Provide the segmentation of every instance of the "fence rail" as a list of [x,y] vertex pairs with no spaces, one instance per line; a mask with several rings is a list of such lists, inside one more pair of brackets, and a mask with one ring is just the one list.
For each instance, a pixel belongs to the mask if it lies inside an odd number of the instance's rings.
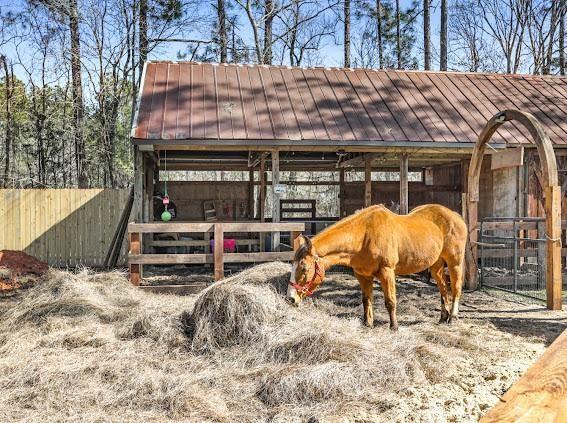
[[[143,264],[213,264],[215,279],[220,281],[224,276],[224,263],[265,262],[279,260],[285,261],[293,258],[294,251],[280,252],[224,253],[224,233],[249,232],[263,233],[268,232],[291,232],[290,245],[295,245],[295,240],[305,229],[305,224],[297,222],[272,222],[268,223],[260,222],[198,222],[190,223],[176,222],[174,223],[130,223],[128,227],[130,246],[128,259],[130,271],[130,280],[135,285],[140,285],[142,274]],[[144,254],[142,246],[143,234],[153,235],[155,233],[214,233],[214,244],[213,253],[209,254]],[[149,243],[156,243],[150,239]]]
[[[55,267],[74,267],[79,266],[102,267],[110,243],[129,194],[128,189],[0,189],[0,221],[2,225],[0,232],[0,249],[21,250]],[[124,243],[118,264],[125,264],[126,250],[126,243]]]

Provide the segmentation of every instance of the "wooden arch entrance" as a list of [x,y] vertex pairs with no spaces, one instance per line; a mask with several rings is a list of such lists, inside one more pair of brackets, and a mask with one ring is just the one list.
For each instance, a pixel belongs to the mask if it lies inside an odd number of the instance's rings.
[[546,257],[546,282],[547,308],[553,310],[560,310],[562,306],[561,291],[562,282],[561,265],[561,189],[558,183],[558,176],[556,160],[552,144],[539,121],[531,114],[515,110],[505,110],[493,116],[487,123],[481,133],[473,151],[468,176],[467,215],[467,221],[470,235],[471,253],[467,254],[467,276],[469,287],[475,288],[478,282],[476,248],[478,237],[478,219],[479,181],[482,162],[486,146],[497,129],[504,123],[512,120],[520,122],[530,133],[536,145],[540,160],[545,198],[547,252]]

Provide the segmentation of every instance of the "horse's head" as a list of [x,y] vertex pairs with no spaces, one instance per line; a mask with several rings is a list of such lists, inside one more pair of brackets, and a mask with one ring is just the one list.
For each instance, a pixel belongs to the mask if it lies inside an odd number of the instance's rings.
[[325,271],[315,250],[310,239],[300,234],[298,241],[298,245],[292,266],[291,274],[287,292],[287,298],[292,304],[297,305],[307,296],[311,296],[316,288],[320,285],[323,280]]

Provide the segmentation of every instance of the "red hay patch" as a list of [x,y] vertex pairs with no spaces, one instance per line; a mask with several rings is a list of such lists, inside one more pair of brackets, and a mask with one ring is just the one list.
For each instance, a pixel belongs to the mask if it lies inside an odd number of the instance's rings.
[[47,264],[21,251],[3,250],[0,253],[0,292],[6,292],[21,288],[29,284],[29,278],[22,278],[22,276],[34,275],[35,276],[42,276],[47,272],[48,268]]

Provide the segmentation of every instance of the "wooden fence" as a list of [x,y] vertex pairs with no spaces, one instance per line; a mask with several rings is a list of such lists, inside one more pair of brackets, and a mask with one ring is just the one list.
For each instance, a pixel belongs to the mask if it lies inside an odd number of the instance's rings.
[[[0,189],[0,249],[21,250],[55,267],[73,267],[78,266],[101,267],[129,193],[127,189]],[[118,263],[125,264],[127,246],[125,241]]]

